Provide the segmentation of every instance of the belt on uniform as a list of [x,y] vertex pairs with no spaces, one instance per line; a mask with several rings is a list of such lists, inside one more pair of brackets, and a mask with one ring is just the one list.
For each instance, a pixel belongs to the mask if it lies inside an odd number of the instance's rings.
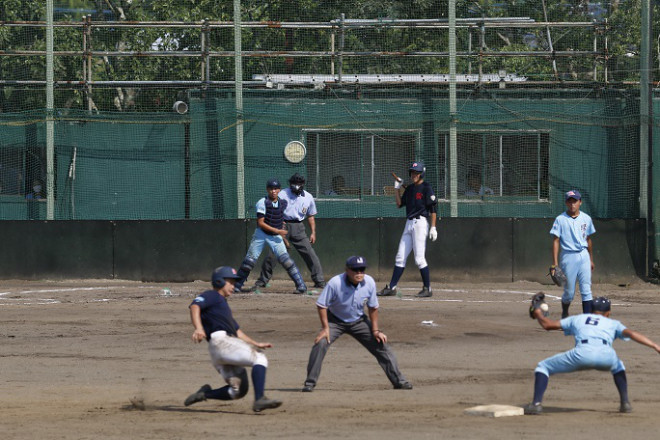
[[425,217],[426,216],[419,215],[416,216],[407,218],[409,219],[407,220],[420,219],[421,217]]
[[[584,339],[579,341],[581,342],[579,343],[583,344],[587,344],[589,343],[589,339]],[[608,342],[606,340],[602,339],[597,339],[601,341],[603,345],[608,345]]]
[[300,223],[303,221],[301,220],[294,219],[290,220],[283,220],[287,223]]

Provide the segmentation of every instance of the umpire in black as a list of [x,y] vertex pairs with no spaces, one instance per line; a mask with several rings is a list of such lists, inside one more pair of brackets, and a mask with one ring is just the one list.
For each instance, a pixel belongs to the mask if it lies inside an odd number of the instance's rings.
[[[324,277],[320,261],[312,246],[316,241],[316,225],[314,217],[317,213],[314,197],[308,192],[304,190],[305,178],[296,172],[289,180],[290,187],[280,191],[279,198],[288,201],[284,213],[284,219],[288,232],[287,239],[300,255],[310,270],[312,279],[316,288],[323,288],[325,284]],[[267,285],[272,276],[273,268],[278,261],[271,250],[267,248],[266,257],[262,265],[261,273],[255,284],[250,290],[254,291]],[[311,232],[308,238],[303,222],[307,217]]]

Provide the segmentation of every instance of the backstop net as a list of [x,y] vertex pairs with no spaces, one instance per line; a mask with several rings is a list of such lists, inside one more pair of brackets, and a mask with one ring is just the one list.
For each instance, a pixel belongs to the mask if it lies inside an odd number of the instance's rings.
[[647,150],[640,150],[640,1],[456,1],[455,21],[446,1],[234,1],[54,1],[53,26],[49,26],[48,2],[13,0],[0,4],[0,219],[225,219],[253,217],[256,200],[264,196],[266,179],[277,176],[284,184],[296,171],[306,177],[306,189],[315,196],[320,217],[388,217],[401,215],[394,204],[392,172],[406,179],[411,162],[421,161],[438,197],[441,216],[490,217],[554,217],[564,209],[563,192],[578,188],[584,196],[583,210],[598,218],[637,218],[644,215],[648,187]]

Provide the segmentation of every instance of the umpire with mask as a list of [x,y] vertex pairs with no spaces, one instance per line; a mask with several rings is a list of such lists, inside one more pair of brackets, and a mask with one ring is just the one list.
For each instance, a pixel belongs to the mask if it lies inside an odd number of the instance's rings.
[[[288,203],[284,212],[284,219],[288,232],[287,239],[300,255],[310,270],[312,279],[316,288],[323,288],[325,284],[321,263],[312,246],[316,241],[316,226],[314,217],[317,213],[314,197],[308,192],[304,190],[305,178],[296,172],[289,180],[290,186],[280,192],[279,197]],[[255,291],[266,286],[272,277],[273,268],[277,262],[275,255],[268,249],[262,266],[260,275],[255,284],[250,290]],[[307,217],[311,232],[308,238],[303,222]]]

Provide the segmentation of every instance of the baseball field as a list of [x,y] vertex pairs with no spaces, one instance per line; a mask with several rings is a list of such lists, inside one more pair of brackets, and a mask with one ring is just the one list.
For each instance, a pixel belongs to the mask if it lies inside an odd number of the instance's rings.
[[[209,362],[206,343],[192,344],[188,307],[195,294],[207,289],[208,283],[160,284],[107,280],[35,281],[4,281],[0,290],[0,367],[2,382],[0,397],[0,430],[2,439],[187,439],[236,438],[455,439],[555,439],[559,438],[640,439],[658,438],[660,399],[660,356],[648,347],[618,340],[614,346],[627,368],[632,414],[618,414],[618,395],[610,373],[590,371],[552,376],[544,399],[544,415],[491,418],[464,414],[466,409],[479,405],[494,404],[522,406],[532,398],[533,371],[538,361],[573,346],[573,340],[559,332],[545,332],[526,314],[531,296],[538,291],[546,292],[552,319],[560,315],[559,288],[533,283],[435,285],[433,298],[415,299],[418,284],[403,284],[403,297],[380,298],[380,326],[388,337],[404,374],[414,385],[414,390],[393,390],[374,358],[347,334],[330,348],[317,388],[311,393],[301,393],[308,355],[319,325],[314,302],[318,292],[303,296],[290,294],[291,281],[278,281],[260,294],[237,294],[229,300],[241,328],[255,340],[272,342],[274,347],[266,351],[269,359],[266,396],[285,401],[280,408],[253,414],[251,391],[244,399],[232,402],[208,401],[185,407],[182,401],[206,382],[218,388],[221,379]],[[657,285],[639,283],[625,286],[595,285],[594,293],[612,298],[612,317],[660,342],[660,290]],[[581,310],[577,298],[571,312]]]

